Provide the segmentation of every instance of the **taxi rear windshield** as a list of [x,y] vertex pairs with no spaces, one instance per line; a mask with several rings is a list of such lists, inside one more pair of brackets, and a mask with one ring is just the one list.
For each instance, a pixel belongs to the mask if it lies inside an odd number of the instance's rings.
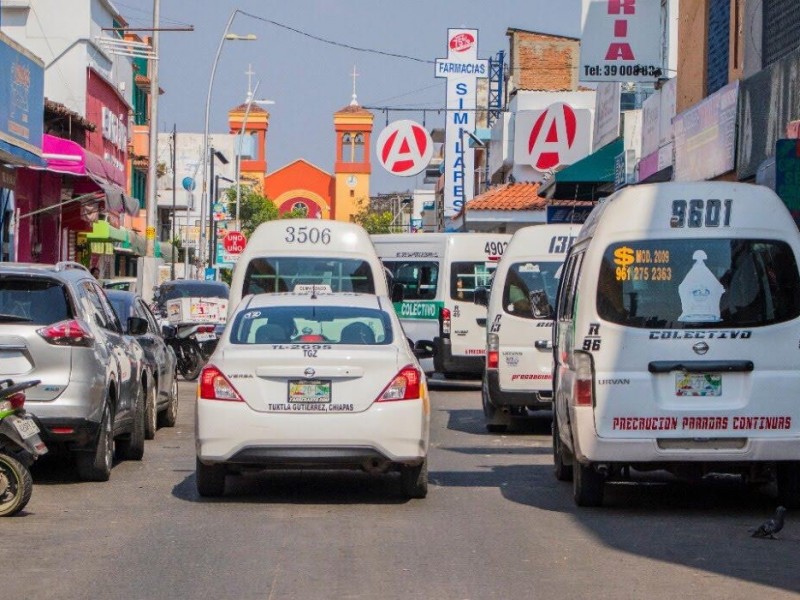
[[490,287],[492,276],[497,267],[497,262],[482,262],[455,262],[451,263],[450,290],[451,299],[468,302],[473,302],[474,294],[475,287]]
[[598,279],[597,308],[599,316],[606,321],[632,327],[681,329],[765,326],[790,320],[800,316],[800,280],[794,253],[788,244],[781,241],[757,239],[671,239],[619,242],[611,244],[605,251]]
[[240,313],[234,321],[230,339],[233,344],[296,344],[388,345],[392,342],[391,318],[383,310],[356,307],[336,306],[281,306],[277,307],[250,309]]
[[385,267],[392,273],[394,282],[403,285],[404,295],[404,300],[431,300],[436,297],[438,284],[439,266],[437,262],[429,261],[384,261]]
[[252,259],[248,265],[244,279],[243,295],[263,293],[297,292],[302,293],[311,292],[312,288],[322,292],[350,292],[375,294],[375,285],[370,265],[365,260],[353,259],[298,257],[260,257]]
[[506,279],[503,291],[503,307],[506,312],[518,317],[530,319],[553,319],[557,291],[563,263],[557,262],[535,262],[529,261],[515,263],[510,266]]

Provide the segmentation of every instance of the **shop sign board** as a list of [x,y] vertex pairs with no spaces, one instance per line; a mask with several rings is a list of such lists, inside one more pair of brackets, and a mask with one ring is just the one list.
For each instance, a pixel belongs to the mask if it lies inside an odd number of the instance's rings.
[[590,0],[584,19],[581,40],[579,80],[585,81],[653,82],[662,76],[661,48],[662,44],[661,23],[661,3],[653,0]]
[[488,61],[477,57],[478,47],[478,29],[458,29],[450,28],[447,35],[448,45],[448,54],[446,58],[437,59],[435,63],[435,76],[446,79],[446,115],[444,161],[444,217],[449,218],[458,214],[465,203],[474,197],[474,149],[469,147],[467,136],[463,131],[475,131],[477,83],[478,79],[487,78],[489,74]]
[[621,85],[617,82],[602,82],[597,85],[595,100],[595,112],[594,131],[592,145],[592,152],[596,151],[619,137],[621,120],[620,104],[621,98]]
[[383,168],[393,175],[404,176],[414,176],[426,169],[430,162],[434,151],[433,142],[429,133],[423,126],[411,120],[399,120],[388,125],[380,134],[377,140],[376,149],[377,157]]
[[23,159],[38,163],[42,152],[44,95],[44,68],[41,60],[5,35],[0,33],[0,64],[3,68],[0,72],[0,142],[4,142],[17,149],[9,148],[7,150]]
[[576,109],[564,102],[557,102],[542,110],[534,110],[518,111],[515,121],[514,161],[518,164],[525,164],[542,174],[557,167],[574,163],[587,155],[591,151],[592,111],[585,109]]
[[674,179],[678,181],[687,181],[708,180],[734,169],[735,165],[736,128],[737,105],[739,82],[737,81],[724,87],[693,107],[676,116],[674,120],[675,156]]

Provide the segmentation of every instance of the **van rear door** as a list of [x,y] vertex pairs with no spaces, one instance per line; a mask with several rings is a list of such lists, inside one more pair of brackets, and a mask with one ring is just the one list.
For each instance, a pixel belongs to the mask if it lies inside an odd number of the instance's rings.
[[[575,347],[593,354],[595,425],[599,436],[611,438],[659,438],[659,444],[679,444],[677,440],[726,439],[725,444],[743,448],[748,438],[784,437],[800,432],[800,402],[796,401],[800,383],[800,279],[793,242],[769,237],[682,237],[675,235],[656,239],[611,241],[601,258],[584,264],[584,281],[597,279],[595,297],[596,319],[583,320],[575,334]],[[590,294],[593,284],[580,288]]]

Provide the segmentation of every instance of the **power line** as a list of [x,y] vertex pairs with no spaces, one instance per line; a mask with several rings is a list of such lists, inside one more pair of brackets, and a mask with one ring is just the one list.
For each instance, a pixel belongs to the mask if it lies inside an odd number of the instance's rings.
[[292,32],[319,42],[359,52],[375,54],[395,58],[413,61],[425,64],[435,64],[435,61],[423,59],[403,54],[390,52],[369,48],[358,47],[348,44],[327,39],[301,30],[296,28],[273,20],[240,10],[240,14],[247,16],[252,18]]

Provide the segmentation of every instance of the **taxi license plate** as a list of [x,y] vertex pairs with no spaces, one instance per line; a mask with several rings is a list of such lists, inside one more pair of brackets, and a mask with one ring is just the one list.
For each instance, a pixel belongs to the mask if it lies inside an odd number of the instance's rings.
[[204,342],[208,341],[215,340],[217,336],[216,335],[215,333],[197,333],[196,336],[196,341],[200,342]]
[[708,373],[678,373],[676,376],[676,395],[680,397],[716,397],[721,396],[721,389],[722,377],[720,374]]
[[33,420],[29,418],[13,418],[12,423],[22,439],[27,439],[36,435],[41,431]]
[[290,380],[288,383],[288,402],[293,403],[330,403],[331,399],[331,381],[315,380]]

